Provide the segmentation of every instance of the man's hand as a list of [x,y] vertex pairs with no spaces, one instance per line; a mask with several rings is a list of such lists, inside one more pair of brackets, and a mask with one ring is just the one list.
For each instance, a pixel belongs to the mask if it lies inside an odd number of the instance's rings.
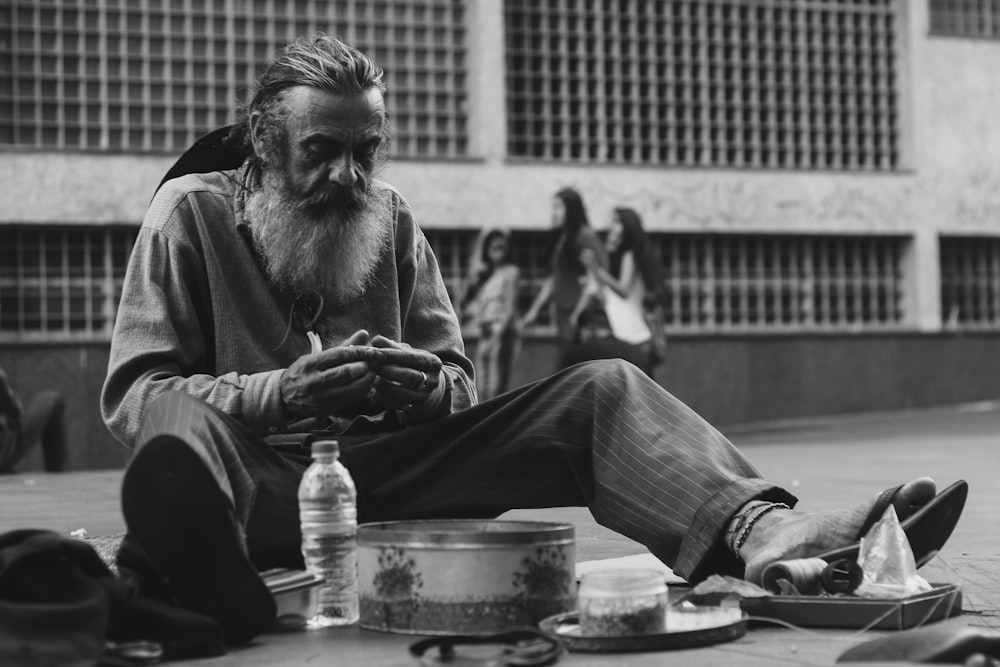
[[367,331],[359,330],[341,344],[321,352],[303,355],[287,368],[280,381],[280,391],[286,414],[292,418],[312,417],[328,415],[341,416],[355,416],[369,402],[368,395],[375,385],[377,378],[373,362],[375,349],[369,346],[371,337]]
[[430,419],[438,415],[446,388],[441,359],[427,351],[412,348],[381,336],[375,336],[371,342],[374,356],[377,379],[375,386],[375,400],[390,409],[399,411],[409,423]]

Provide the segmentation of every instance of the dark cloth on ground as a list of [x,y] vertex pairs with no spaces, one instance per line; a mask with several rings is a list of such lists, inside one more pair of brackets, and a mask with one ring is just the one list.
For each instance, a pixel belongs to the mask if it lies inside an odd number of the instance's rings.
[[124,664],[108,652],[108,642],[143,640],[161,643],[166,659],[178,659],[219,655],[225,652],[219,628],[212,620],[162,601],[140,596],[133,582],[115,576],[93,548],[86,542],[45,530],[22,529],[0,534],[0,663],[6,667],[47,667],[53,665],[80,667],[95,665],[109,666]]

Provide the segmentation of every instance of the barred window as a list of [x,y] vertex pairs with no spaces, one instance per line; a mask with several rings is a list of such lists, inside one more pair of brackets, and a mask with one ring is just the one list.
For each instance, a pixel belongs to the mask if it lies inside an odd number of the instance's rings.
[[1000,0],[930,0],[930,33],[938,35],[980,38],[1000,39]]
[[[903,322],[903,282],[901,264],[905,241],[902,237],[809,235],[688,234],[655,232],[649,234],[655,259],[661,265],[668,328],[677,333],[871,330],[898,328]],[[519,312],[527,311],[551,269],[551,231],[515,231],[511,235],[512,259],[521,271],[522,280],[518,302]],[[467,285],[476,236],[467,230],[436,230],[426,232],[441,264],[454,303]],[[542,335],[555,333],[551,305],[531,333]]]
[[[543,283],[550,276],[552,265],[552,255],[555,239],[553,230],[538,231],[534,230],[518,230],[511,233],[511,258],[520,268],[521,282],[518,298],[518,312],[523,313],[530,308]],[[543,332],[555,334],[554,306],[544,312],[540,313],[539,323]]]
[[473,230],[437,229],[423,229],[424,233],[437,259],[441,273],[453,304],[457,304],[464,290],[469,273],[477,237],[477,232]]
[[883,171],[899,167],[900,142],[895,0],[811,0],[780,0],[691,2],[687,0],[641,0],[625,3],[608,0],[505,0],[508,125],[508,151],[511,156],[574,162]]
[[80,228],[43,226],[1,226],[0,231],[0,340],[69,340],[73,341],[110,340],[117,306],[120,299],[125,269],[137,231],[134,227]]
[[667,323],[673,331],[705,332],[714,331],[822,331],[890,328],[901,325],[903,292],[901,263],[903,239],[887,237],[744,235],[669,235],[653,235],[654,247],[665,272]]
[[[472,267],[478,247],[479,231],[466,229],[439,229],[423,229],[437,258],[443,278],[453,304],[457,307],[470,282]],[[519,313],[527,311],[542,283],[548,276],[550,268],[549,255],[551,232],[523,230],[516,230],[510,233],[511,261],[521,269],[521,282],[517,301]],[[546,312],[541,318],[543,331],[547,331],[551,320]]]
[[102,2],[12,0],[0,8],[0,146],[139,152],[181,152],[202,134],[234,121],[233,109],[250,88],[261,68],[288,42],[319,30],[341,37],[370,54],[385,68],[394,125],[396,156],[448,157],[465,155],[467,147],[465,14],[462,0],[210,0],[206,2],[106,0]]
[[939,243],[941,282],[941,308],[942,318],[948,326],[959,326],[965,328],[984,328],[995,329],[1000,327],[1000,237],[941,237]]

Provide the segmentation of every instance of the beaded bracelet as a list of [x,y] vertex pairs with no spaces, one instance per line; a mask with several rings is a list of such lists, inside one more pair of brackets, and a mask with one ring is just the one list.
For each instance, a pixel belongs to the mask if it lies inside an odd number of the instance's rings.
[[752,529],[761,517],[774,510],[779,509],[791,509],[786,503],[768,503],[765,507],[761,508],[757,513],[747,520],[745,527],[741,527],[741,532],[736,541],[735,545],[734,554],[739,558],[739,553],[749,536]]
[[769,501],[756,500],[746,503],[736,515],[730,521],[726,531],[725,538],[731,552],[736,554],[735,541],[741,533],[747,521],[748,517],[752,516],[756,510],[767,505]]

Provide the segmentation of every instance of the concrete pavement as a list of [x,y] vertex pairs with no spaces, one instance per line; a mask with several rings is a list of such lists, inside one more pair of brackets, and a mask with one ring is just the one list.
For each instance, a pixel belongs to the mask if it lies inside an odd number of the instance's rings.
[[[884,488],[921,475],[932,475],[942,487],[958,479],[967,479],[971,491],[962,521],[942,553],[920,572],[928,581],[960,584],[963,591],[965,613],[942,624],[1000,629],[1000,540],[996,518],[1000,505],[1000,406],[992,403],[912,412],[841,417],[827,420],[725,428],[724,432],[756,462],[763,476],[799,494],[801,509],[830,509],[858,502]],[[66,532],[84,527],[91,535],[114,533],[124,529],[117,499],[120,470],[56,475],[29,473],[0,478],[0,532],[21,527],[43,527]],[[801,629],[753,624],[745,636],[730,643],[683,651],[619,654],[566,654],[559,664],[596,666],[605,665],[832,665],[843,650],[886,632]],[[305,633],[269,634],[220,658],[181,663],[195,665],[232,666],[324,664],[386,666],[417,664],[406,653],[412,637],[348,628]],[[597,525],[583,508],[510,512],[509,516],[550,521],[570,521],[577,526],[577,559],[588,560],[643,553],[643,547]]]

